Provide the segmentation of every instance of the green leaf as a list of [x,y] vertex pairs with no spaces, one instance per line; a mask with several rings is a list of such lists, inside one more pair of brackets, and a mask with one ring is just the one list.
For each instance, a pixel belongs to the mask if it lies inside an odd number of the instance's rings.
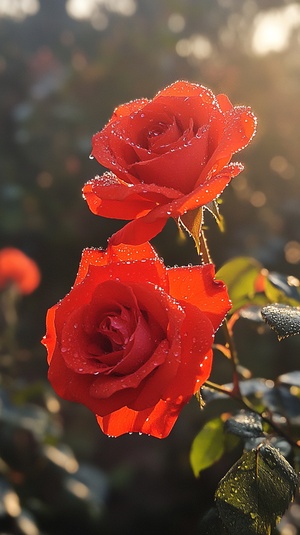
[[192,444],[190,455],[190,461],[195,477],[199,476],[201,471],[211,466],[221,458],[224,452],[225,446],[224,424],[220,418],[216,418],[207,422],[195,438]]
[[197,251],[200,255],[200,237],[203,220],[203,207],[188,211],[180,217],[179,222],[184,228],[193,238],[196,245]]
[[299,289],[300,285],[300,281],[296,278],[292,276],[287,276],[279,274],[280,273],[271,272],[266,276],[265,285],[265,292],[266,296],[271,303],[280,303],[289,305],[294,306],[299,306],[300,302],[300,294]]
[[270,305],[263,308],[261,312],[263,318],[270,327],[275,331],[277,335],[279,340],[281,340],[292,335],[296,335],[300,334],[300,308],[276,303],[274,305]]
[[260,416],[252,412],[240,410],[237,414],[227,419],[224,425],[225,431],[232,433],[243,438],[251,438],[258,437],[263,435],[262,420]]
[[260,444],[257,448],[244,454],[232,467],[220,482],[215,495],[216,504],[220,517],[231,535],[270,535],[273,528],[280,519],[295,494],[297,485],[297,476],[294,470],[278,450],[267,444]]
[[[300,282],[296,277],[283,275],[273,272],[269,272],[258,262],[254,259],[249,257],[237,257],[226,263],[217,273],[217,277],[225,282],[232,302],[231,314],[242,308],[255,305],[261,307],[275,302],[292,306],[300,306]],[[252,313],[252,320],[254,318]]]
[[232,313],[244,306],[251,304],[268,304],[266,298],[263,293],[263,285],[259,284],[262,277],[264,283],[264,275],[261,274],[262,269],[262,265],[254,259],[249,257],[238,257],[231,260],[222,266],[216,275],[217,278],[225,282],[232,302],[232,308],[230,313]]

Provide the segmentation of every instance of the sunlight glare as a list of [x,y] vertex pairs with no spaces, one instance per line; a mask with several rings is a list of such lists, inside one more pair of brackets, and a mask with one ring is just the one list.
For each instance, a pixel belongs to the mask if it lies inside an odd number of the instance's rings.
[[40,5],[38,0],[0,0],[0,18],[5,17],[12,18],[18,20],[22,20],[28,16],[35,15],[39,11]]
[[92,19],[97,13],[102,12],[103,9],[107,11],[114,12],[124,16],[130,16],[134,14],[136,10],[136,4],[135,0],[85,0],[83,3],[82,0],[68,0],[66,4],[66,8],[68,15],[74,18],[79,19]]
[[288,6],[278,9],[272,9],[264,12],[260,12],[254,19],[254,29],[252,37],[252,49],[255,54],[260,55],[265,55],[271,52],[280,52],[284,50],[288,47],[291,34],[294,29],[300,26],[300,4],[293,3]]
[[67,13],[72,17],[78,19],[84,19],[88,18],[92,15],[94,7],[95,7],[95,1],[93,0],[85,0],[85,3],[80,0],[68,0],[66,7]]

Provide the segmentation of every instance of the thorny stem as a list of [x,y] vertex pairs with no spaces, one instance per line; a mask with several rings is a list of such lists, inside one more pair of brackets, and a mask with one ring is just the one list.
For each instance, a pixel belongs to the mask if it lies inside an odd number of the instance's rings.
[[[257,411],[250,401],[244,396],[241,393],[239,382],[238,367],[239,364],[238,357],[234,342],[232,328],[235,321],[231,324],[226,319],[222,325],[226,341],[226,346],[229,350],[230,358],[233,368],[233,386],[232,391],[226,388],[210,381],[205,382],[206,386],[214,390],[227,395],[244,406],[246,408],[252,412],[260,416],[264,422],[271,426],[278,434],[284,438],[294,447],[300,448],[300,441],[296,442],[288,435],[267,416],[262,412]],[[199,238],[199,243],[197,249],[199,254],[201,254],[203,262],[208,263],[212,262],[206,238],[202,228]]]
[[295,442],[291,437],[287,434],[270,418],[264,414],[264,411],[261,412],[255,409],[251,402],[244,396],[242,396],[240,392],[238,394],[234,389],[230,390],[223,386],[210,381],[206,381],[203,385],[211,389],[224,394],[228,396],[236,401],[252,412],[260,416],[264,422],[271,426],[278,434],[280,436],[286,439],[289,444],[294,447],[300,448],[300,441]]
[[[225,335],[226,343],[226,347],[228,348],[233,369],[233,377],[234,393],[241,397],[239,382],[239,378],[237,369],[239,364],[238,359],[237,353],[234,342],[232,330],[229,325],[226,318],[222,326]],[[199,238],[200,250],[204,262],[208,263],[212,262],[206,238],[202,228]]]

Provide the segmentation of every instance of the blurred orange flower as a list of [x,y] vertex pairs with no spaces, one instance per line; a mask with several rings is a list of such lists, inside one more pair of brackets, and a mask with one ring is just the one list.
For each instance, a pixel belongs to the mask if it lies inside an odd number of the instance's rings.
[[36,263],[20,250],[12,247],[0,249],[0,289],[4,288],[10,283],[14,283],[21,294],[29,294],[34,291],[40,282],[40,271]]

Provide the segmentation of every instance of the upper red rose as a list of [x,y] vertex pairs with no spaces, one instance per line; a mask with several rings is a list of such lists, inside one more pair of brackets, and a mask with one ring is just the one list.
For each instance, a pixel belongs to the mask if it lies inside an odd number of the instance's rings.
[[15,284],[20,294],[28,294],[34,291],[39,284],[40,280],[40,272],[37,264],[20,250],[11,247],[0,250],[0,288],[4,288],[9,284]]
[[214,281],[214,265],[188,267],[166,268],[147,242],[139,246],[109,246],[107,250],[93,249],[84,250],[74,287],[64,299],[47,312],[47,332],[43,342],[48,351],[49,379],[56,392],[65,399],[83,403],[96,414],[99,425],[106,434],[116,436],[130,432],[146,433],[161,438],[169,434],[182,408],[210,375],[214,334],[231,306],[223,283]]
[[232,178],[241,172],[243,165],[236,163],[229,163],[233,154],[246,146],[254,134],[256,121],[249,108],[241,106],[233,107],[225,95],[215,96],[208,88],[183,81],[179,81],[159,92],[151,101],[146,99],[136,100],[120,106],[116,109],[107,125],[92,138],[92,155],[104,166],[112,171],[90,181],[83,187],[83,194],[92,212],[105,217],[133,220],[111,238],[113,244],[123,243],[138,244],[150,239],[160,232],[169,217],[177,219],[188,211],[204,205],[218,197]]

